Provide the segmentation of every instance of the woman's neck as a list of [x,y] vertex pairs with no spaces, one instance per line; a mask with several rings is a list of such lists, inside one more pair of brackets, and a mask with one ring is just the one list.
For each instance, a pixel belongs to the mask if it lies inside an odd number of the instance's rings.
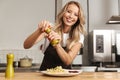
[[70,31],[71,27],[69,26],[64,26],[63,32],[66,33],[68,33]]

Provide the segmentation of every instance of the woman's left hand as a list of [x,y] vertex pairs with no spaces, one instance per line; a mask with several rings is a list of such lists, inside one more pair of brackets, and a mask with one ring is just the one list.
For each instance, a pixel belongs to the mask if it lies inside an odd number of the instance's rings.
[[53,31],[52,31],[47,35],[49,36],[47,36],[50,42],[53,40],[59,40],[59,43],[57,44],[60,44],[61,38],[61,36],[57,33]]

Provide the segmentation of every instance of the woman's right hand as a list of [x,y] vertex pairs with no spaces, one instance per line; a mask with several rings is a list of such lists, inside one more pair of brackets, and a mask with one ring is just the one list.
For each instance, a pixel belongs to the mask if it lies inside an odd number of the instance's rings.
[[45,21],[41,21],[38,25],[38,29],[39,27],[40,31],[44,32],[49,26],[50,28],[50,24],[51,25],[49,21],[43,20]]

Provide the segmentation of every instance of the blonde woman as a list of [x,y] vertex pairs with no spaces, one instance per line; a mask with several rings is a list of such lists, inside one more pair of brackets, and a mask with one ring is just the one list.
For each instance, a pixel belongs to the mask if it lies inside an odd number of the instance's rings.
[[[40,67],[40,70],[45,70],[49,68],[53,68],[57,66],[63,66],[61,67],[69,69],[71,68],[70,66],[72,62],[76,56],[79,52],[81,47],[83,47],[84,37],[85,30],[84,27],[85,22],[83,12],[81,7],[79,3],[75,1],[71,1],[67,3],[66,4],[58,15],[56,19],[56,23],[54,27],[51,27],[54,29],[48,34],[47,35],[44,31],[51,25],[49,21],[41,21],[38,25],[38,29],[27,38],[24,43],[24,48],[26,49],[31,48],[34,44],[38,43],[41,39],[45,38],[45,43],[42,50],[43,50],[44,56],[42,63]],[[53,40],[59,40],[59,43],[55,45],[54,46],[49,43]]]

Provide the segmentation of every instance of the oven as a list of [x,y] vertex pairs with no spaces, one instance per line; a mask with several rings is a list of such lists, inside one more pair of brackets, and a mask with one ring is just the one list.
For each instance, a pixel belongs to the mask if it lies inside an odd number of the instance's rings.
[[[108,64],[114,63],[118,61],[116,58],[117,58],[117,54],[118,54],[120,53],[120,49],[117,48],[120,47],[120,41],[119,43],[120,39],[120,31],[112,30],[92,30],[94,31],[90,32],[89,39],[89,54],[90,54],[89,58],[91,62],[91,64],[95,63],[99,63],[101,62],[107,65]],[[99,65],[100,67],[100,64]]]

